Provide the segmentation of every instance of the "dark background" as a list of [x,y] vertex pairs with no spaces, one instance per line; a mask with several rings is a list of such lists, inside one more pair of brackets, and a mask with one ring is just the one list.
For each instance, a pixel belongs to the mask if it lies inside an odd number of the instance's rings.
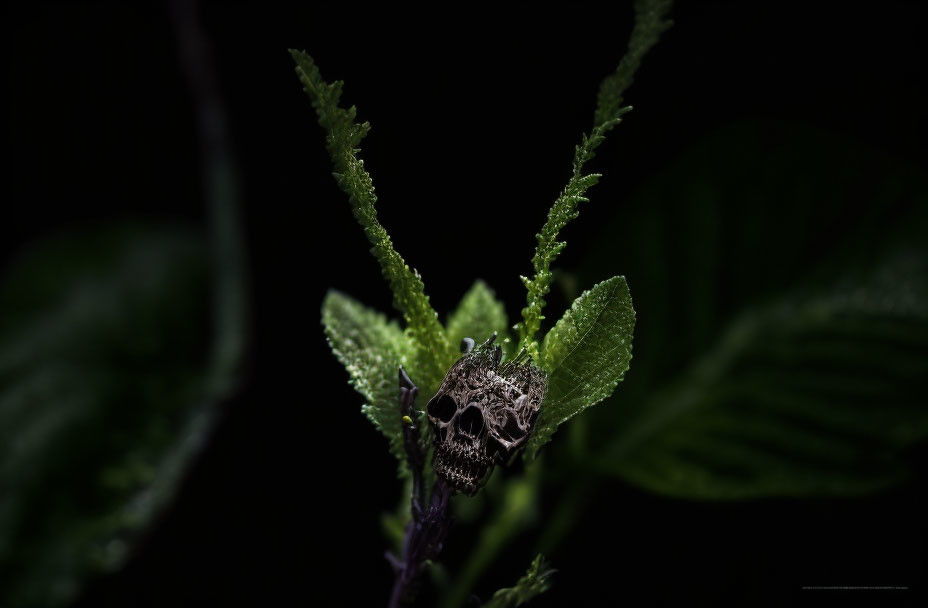
[[[247,377],[172,505],[122,572],[94,580],[79,606],[268,605],[337,597],[361,604],[385,602],[392,575],[383,558],[379,514],[395,506],[400,488],[382,436],[359,415],[360,398],[345,384],[345,373],[324,344],[318,310],[325,291],[333,286],[380,310],[390,310],[390,295],[331,175],[322,135],[294,73],[287,47],[305,48],[317,61],[326,80],[345,79],[345,97],[373,127],[362,152],[380,197],[379,214],[404,257],[423,274],[436,311],[447,312],[478,276],[489,282],[515,319],[524,296],[517,275],[529,273],[535,233],[569,175],[571,149],[590,124],[598,82],[620,59],[631,27],[631,9],[459,7],[336,12],[307,2],[292,6],[205,3],[200,14],[213,46],[243,188],[253,313]],[[575,269],[595,232],[638,187],[701,138],[739,120],[791,121],[836,133],[904,163],[925,166],[924,11],[918,4],[882,3],[865,8],[811,7],[805,3],[699,3],[674,7],[675,25],[646,59],[626,100],[636,108],[609,138],[593,165],[604,177],[566,236],[570,244],[558,265]],[[195,110],[178,58],[169,10],[161,4],[96,3],[11,6],[7,13],[7,186],[0,244],[5,257],[47,232],[119,217],[204,219]],[[703,503],[666,499],[614,482],[603,487],[573,535],[550,557],[559,570],[554,587],[537,605],[626,604],[708,601],[739,605],[835,601],[834,597],[798,595],[797,587],[810,584],[907,585],[914,589],[904,596],[843,595],[840,602],[914,602],[928,567],[924,545],[925,467],[909,483],[883,494],[864,498]],[[529,538],[509,551],[503,569],[490,573],[478,591],[484,596],[518,577],[532,555]],[[451,564],[464,548],[452,532],[447,549]]]

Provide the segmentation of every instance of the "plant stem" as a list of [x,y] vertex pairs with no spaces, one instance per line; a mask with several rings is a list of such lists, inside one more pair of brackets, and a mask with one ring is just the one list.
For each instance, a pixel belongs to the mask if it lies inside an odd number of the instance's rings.
[[444,595],[438,605],[444,608],[459,608],[466,603],[481,576],[496,560],[518,535],[535,522],[537,515],[538,493],[540,481],[540,460],[534,462],[526,468],[526,474],[522,477],[508,481],[496,510],[486,521],[471,553],[456,575],[452,586]]
[[396,570],[396,576],[389,603],[389,608],[399,608],[413,601],[417,591],[419,579],[426,561],[434,559],[440,552],[451,523],[450,504],[451,488],[438,479],[432,491],[431,503],[427,511],[417,518],[414,511],[414,519],[407,524],[403,560],[396,560],[388,557]]
[[[436,480],[431,492],[431,498],[427,506],[424,482],[425,451],[420,440],[420,434],[416,425],[404,421],[403,428],[404,446],[413,480],[411,503],[412,520],[406,526],[402,560],[388,552],[387,557],[396,572],[396,576],[389,603],[389,608],[398,608],[412,602],[418,589],[418,582],[426,562],[437,557],[441,550],[451,524],[450,500],[453,490],[440,479]],[[400,415],[413,419],[413,406],[418,390],[400,366],[399,371],[400,395]]]

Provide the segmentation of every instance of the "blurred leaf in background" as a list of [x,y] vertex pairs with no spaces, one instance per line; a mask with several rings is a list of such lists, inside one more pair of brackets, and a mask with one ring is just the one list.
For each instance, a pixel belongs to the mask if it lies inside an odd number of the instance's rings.
[[173,7],[182,65],[187,71],[199,120],[205,220],[203,228],[155,221],[132,224],[113,222],[72,228],[72,232],[43,238],[26,247],[0,274],[0,606],[61,606],[75,600],[87,578],[117,569],[125,562],[141,533],[174,497],[189,463],[205,444],[222,403],[239,387],[247,338],[248,294],[240,211],[240,187],[226,127],[225,113],[203,32],[198,28],[192,3],[178,2]]
[[0,592],[1,605],[59,605],[73,598],[83,577],[121,565],[129,543],[171,495],[186,461],[203,440],[216,400],[226,394],[229,383],[216,381],[211,332],[207,248],[195,230],[173,227],[159,229],[119,225],[90,230],[37,242],[11,265],[0,287],[0,568],[4,575]]
[[515,586],[498,590],[488,602],[483,605],[487,608],[512,608],[523,605],[529,602],[535,597],[546,591],[550,585],[549,579],[555,570],[548,568],[543,556],[538,555],[533,561],[525,575],[521,577]]
[[739,124],[714,135],[661,174],[602,233],[609,236],[591,250],[587,273],[601,266],[629,268],[628,276],[645,315],[636,338],[636,366],[625,391],[597,415],[593,462],[598,470],[654,491],[689,498],[718,499],[787,495],[842,495],[876,490],[901,479],[907,474],[903,451],[928,434],[928,409],[924,398],[928,376],[928,261],[925,250],[926,187],[921,173],[826,133],[788,124]]

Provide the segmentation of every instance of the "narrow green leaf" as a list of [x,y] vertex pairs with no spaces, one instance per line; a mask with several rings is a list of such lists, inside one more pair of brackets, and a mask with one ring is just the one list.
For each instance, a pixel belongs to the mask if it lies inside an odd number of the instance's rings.
[[385,316],[362,305],[344,294],[330,290],[322,303],[322,321],[328,341],[335,355],[348,371],[350,384],[367,400],[361,410],[388,439],[391,451],[401,462],[406,462],[402,441],[402,426],[398,403],[398,366],[405,363],[410,350],[407,339],[396,322],[388,322]]
[[598,284],[582,294],[546,336],[543,343],[540,364],[541,368],[548,373],[548,393],[544,401],[535,430],[529,441],[526,453],[530,459],[549,440],[558,426],[583,410],[609,396],[628,368],[630,363],[635,314],[624,277],[618,276]]
[[378,220],[375,205],[377,200],[371,179],[358,155],[360,143],[370,129],[369,123],[355,123],[356,110],[354,106],[345,109],[338,106],[343,84],[340,80],[330,84],[323,80],[311,57],[304,52],[290,50],[291,55],[297,64],[296,71],[317,114],[319,123],[327,132],[327,148],[334,166],[337,183],[348,196],[352,212],[372,246],[371,252],[380,264],[382,272],[393,293],[395,308],[403,314],[407,324],[406,331],[415,350],[411,367],[415,372],[413,379],[425,395],[434,392],[447,371],[457,358],[457,349],[449,342],[442,326],[426,295],[420,275],[410,268],[394,248],[390,236]]
[[899,451],[928,435],[928,410],[923,406],[928,370],[928,258],[921,252],[895,255],[865,280],[846,281],[813,295],[788,297],[766,308],[745,312],[678,382],[654,395],[639,417],[614,440],[598,465],[604,470],[659,493],[702,499],[737,499],[771,495],[854,494],[880,489],[904,478],[907,470]]
[[649,49],[657,43],[660,35],[671,26],[672,22],[666,19],[672,4],[671,0],[635,0],[636,22],[628,44],[628,50],[622,58],[616,71],[602,81],[597,99],[597,106],[593,125],[599,126],[617,118],[622,114],[624,93],[631,84],[642,59]]
[[478,280],[464,296],[456,309],[449,317],[447,325],[447,331],[448,337],[452,344],[459,344],[464,337],[469,337],[473,339],[479,344],[489,338],[495,330],[498,335],[497,343],[503,345],[504,349],[509,345],[508,322],[504,306],[495,296],[492,290],[483,281]]
[[579,215],[578,204],[589,200],[584,196],[587,189],[596,184],[600,174],[583,174],[584,165],[595,156],[595,151],[608,134],[631,108],[622,106],[624,92],[631,83],[633,76],[646,52],[656,43],[660,34],[672,24],[665,19],[672,3],[668,0],[638,0],[635,4],[636,17],[628,48],[615,73],[605,78],[599,91],[593,129],[589,135],[584,134],[580,143],[575,149],[572,175],[567,185],[551,207],[545,224],[536,236],[538,243],[532,261],[534,277],[521,277],[528,291],[526,298],[527,306],[522,309],[523,320],[516,325],[519,335],[519,349],[524,348],[535,360],[540,355],[536,335],[544,318],[542,313],[552,277],[550,265],[566,246],[566,242],[557,240],[560,230]]
[[514,587],[499,589],[489,601],[484,604],[484,608],[514,608],[524,605],[537,596],[548,590],[550,586],[550,577],[556,572],[548,566],[543,556],[539,554],[533,561],[526,573],[518,581]]

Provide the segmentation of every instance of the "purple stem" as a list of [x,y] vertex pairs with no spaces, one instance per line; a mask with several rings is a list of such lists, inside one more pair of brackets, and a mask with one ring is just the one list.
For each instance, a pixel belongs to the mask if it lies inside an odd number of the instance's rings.
[[[453,490],[440,479],[436,480],[431,493],[431,498],[427,506],[424,485],[423,470],[425,462],[425,452],[420,440],[420,434],[415,424],[403,423],[404,446],[413,479],[413,491],[411,499],[412,520],[406,525],[402,559],[387,552],[387,557],[396,572],[396,576],[389,603],[389,608],[399,608],[410,603],[414,599],[425,562],[435,558],[440,553],[452,521],[449,504]],[[418,390],[400,366],[399,373],[401,415],[412,418],[413,406]]]

